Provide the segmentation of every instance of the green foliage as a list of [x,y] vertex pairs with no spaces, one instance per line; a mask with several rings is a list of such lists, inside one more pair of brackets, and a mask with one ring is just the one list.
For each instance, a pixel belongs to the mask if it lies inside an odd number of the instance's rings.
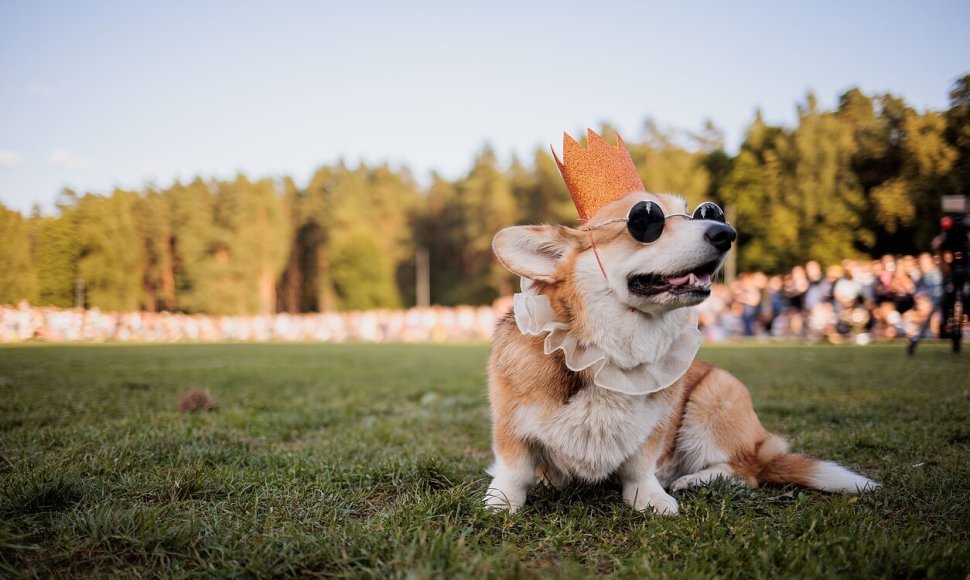
[[955,148],[957,155],[953,168],[948,179],[946,191],[951,194],[970,195],[970,73],[956,80],[950,90],[950,109],[945,113],[946,123],[946,138],[948,143]]
[[742,269],[774,271],[783,269],[791,258],[790,248],[797,244],[799,235],[797,211],[787,203],[783,182],[787,150],[790,134],[780,128],[766,125],[759,112],[747,132],[745,140],[730,172],[724,179],[724,186],[720,194],[728,209],[734,213],[733,222],[739,233],[738,252]]
[[[162,193],[162,199],[156,200],[162,210],[168,207],[171,222],[161,224],[161,242],[155,241],[157,259],[147,262],[162,275],[155,277],[149,269],[148,279],[165,292],[170,285],[174,287],[178,308],[191,312],[205,312],[217,314],[273,313],[277,308],[276,283],[286,265],[291,243],[291,226],[276,185],[270,180],[251,181],[240,175],[235,180],[207,182],[198,179],[186,186],[178,184]],[[170,263],[172,270],[170,274],[165,266]],[[164,241],[170,234],[171,244]]]
[[38,291],[37,275],[31,260],[31,242],[29,225],[19,213],[0,205],[0,242],[0,304],[15,304],[23,300],[36,300]]
[[496,156],[490,148],[486,148],[476,158],[469,175],[459,182],[456,189],[458,214],[461,221],[461,242],[464,255],[462,276],[466,279],[476,283],[462,285],[453,294],[454,302],[478,304],[489,302],[500,295],[510,294],[513,287],[513,276],[493,258],[491,248],[492,239],[498,230],[518,222],[518,205],[508,180],[498,166]]
[[176,305],[175,271],[174,266],[176,257],[173,246],[174,238],[172,214],[172,207],[164,194],[155,190],[149,190],[136,203],[135,212],[144,248],[143,279],[143,307],[148,311],[167,310],[174,310]]
[[549,149],[541,148],[535,151],[531,168],[524,165],[516,159],[509,170],[510,185],[521,215],[521,222],[529,224],[551,223],[566,224],[574,224],[577,220],[576,209]]
[[[0,574],[4,577],[227,577],[508,578],[512,577],[727,578],[965,578],[970,560],[970,402],[964,381],[966,364],[942,345],[926,344],[912,360],[901,355],[902,345],[858,347],[758,346],[705,347],[701,357],[729,369],[747,384],[764,427],[788,437],[793,448],[858,469],[884,484],[877,492],[854,498],[789,487],[742,488],[721,480],[695,491],[676,493],[682,513],[674,518],[635,513],[626,506],[616,483],[534,490],[524,508],[513,516],[488,511],[482,506],[491,454],[490,428],[482,371],[487,345],[209,345],[0,347],[0,458]],[[206,388],[218,406],[212,413],[182,414],[175,411],[182,393]]]
[[[218,182],[214,208],[217,233],[213,252],[222,274],[217,287],[227,304],[236,304],[226,312],[273,313],[276,307],[275,283],[282,272],[288,255],[291,233],[290,225],[283,212],[282,202],[275,184],[267,179],[251,182],[242,175],[231,182]],[[225,263],[221,258],[224,252]]]
[[115,190],[111,196],[106,197],[89,194],[79,199],[75,211],[79,249],[78,274],[83,283],[87,307],[95,307],[110,311],[126,311],[138,309],[141,304],[141,268],[143,261],[143,247],[134,212],[139,194],[129,191]]
[[898,173],[873,189],[872,196],[878,221],[891,235],[903,230],[915,236],[920,245],[928,246],[929,241],[937,231],[936,217],[941,196],[946,193],[944,186],[958,157],[957,151],[946,142],[944,134],[946,124],[943,116],[930,112],[921,115],[907,108],[900,128],[904,137],[901,142],[902,163]]
[[800,108],[799,123],[791,138],[790,156],[794,171],[781,180],[784,185],[784,203],[797,217],[798,238],[795,247],[789,247],[785,257],[785,267],[811,259],[827,264],[838,263],[842,258],[855,257],[859,247],[871,246],[874,240],[871,232],[861,226],[861,215],[865,207],[865,200],[860,185],[851,165],[857,149],[851,129],[833,112],[819,112],[814,95],[809,94],[806,105]]
[[[411,263],[415,249],[411,226],[420,201],[416,186],[407,171],[395,172],[385,164],[372,169],[362,164],[353,170],[342,163],[335,167],[322,167],[313,176],[305,194],[296,203],[299,241],[305,245],[299,252],[304,258],[297,258],[303,269],[302,278],[307,288],[303,292],[314,309],[326,310],[351,308],[351,304],[376,302],[373,307],[393,307],[401,304],[401,292],[396,283],[398,270],[403,264]],[[381,259],[372,263],[349,264],[343,259],[355,253],[347,245],[363,237],[371,237],[367,252],[378,251]],[[352,289],[360,289],[359,281],[375,279],[391,285],[367,291],[367,297],[354,298],[345,294]],[[333,270],[338,251],[342,256],[342,280]],[[359,267],[368,270],[359,276],[347,271],[348,267]]]
[[71,211],[65,208],[65,213],[56,217],[43,217],[36,220],[33,260],[38,279],[38,304],[63,307],[72,307],[75,303],[75,287],[78,277],[78,262],[80,251],[77,234],[77,227]]
[[463,276],[465,255],[463,237],[463,215],[459,205],[454,184],[437,175],[433,175],[424,206],[416,217],[415,237],[416,243],[428,249],[432,272],[430,281],[432,302],[440,304],[452,305],[460,302],[461,290],[468,282]]
[[968,124],[963,112],[970,106],[959,99],[960,82],[955,87],[953,105],[946,114],[929,111],[919,113],[891,94],[868,97],[856,88],[843,93],[836,111],[821,111],[811,93],[798,109],[799,121],[795,129],[769,126],[757,115],[719,193],[721,197],[736,213],[741,268],[780,271],[812,258],[830,264],[847,257],[888,253],[915,253],[928,250],[931,237],[936,233],[942,194],[962,192],[963,182],[956,178],[964,158],[960,145],[960,130]]
[[172,267],[176,290],[176,308],[189,312],[206,312],[215,302],[212,290],[214,269],[210,265],[213,260],[212,252],[216,249],[213,216],[214,199],[210,186],[199,178],[186,185],[177,183],[162,193],[170,210],[174,258]]
[[[661,129],[650,120],[646,124],[646,140],[641,144],[635,144],[630,147],[631,156],[638,168],[644,185],[648,191],[663,193],[673,193],[684,197],[692,207],[708,198],[711,175],[703,164],[708,151],[701,149],[689,149],[679,143],[679,135]],[[709,146],[718,147],[713,142]]]
[[384,251],[376,237],[361,231],[346,236],[332,248],[331,274],[339,308],[345,310],[361,310],[400,307],[400,300],[393,276],[391,257]]
[[299,211],[300,207],[300,192],[296,185],[291,178],[287,177],[283,179],[282,211],[291,232],[291,239],[288,245],[286,262],[282,274],[277,282],[277,310],[281,312],[300,312],[303,298],[301,262],[304,252]]

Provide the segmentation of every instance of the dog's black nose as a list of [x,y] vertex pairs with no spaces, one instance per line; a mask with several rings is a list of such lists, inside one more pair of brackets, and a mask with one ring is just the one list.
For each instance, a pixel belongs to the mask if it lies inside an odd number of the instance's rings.
[[720,223],[709,226],[705,233],[705,237],[719,252],[727,252],[736,238],[737,234],[734,228],[729,225]]

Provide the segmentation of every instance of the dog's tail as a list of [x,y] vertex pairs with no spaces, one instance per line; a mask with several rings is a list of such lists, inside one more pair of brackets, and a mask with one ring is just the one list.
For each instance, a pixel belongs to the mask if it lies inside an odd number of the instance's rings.
[[776,435],[770,433],[758,449],[755,460],[755,476],[759,484],[792,484],[828,492],[856,494],[877,489],[880,484],[833,462],[820,460],[808,455],[790,452],[786,440]]

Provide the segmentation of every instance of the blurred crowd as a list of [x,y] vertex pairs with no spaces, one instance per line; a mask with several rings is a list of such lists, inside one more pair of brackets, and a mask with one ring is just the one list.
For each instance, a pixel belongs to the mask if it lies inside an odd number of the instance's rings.
[[716,341],[735,336],[767,336],[779,338],[799,338],[815,341],[825,340],[833,343],[883,341],[901,337],[913,337],[923,332],[923,323],[929,320],[925,331],[933,336],[939,336],[940,316],[932,308],[943,292],[943,276],[932,255],[925,253],[917,257],[911,256],[896,257],[889,255],[873,261],[844,260],[841,264],[824,268],[816,260],[797,266],[786,274],[769,276],[759,272],[741,274],[732,284],[715,287],[709,300],[699,306],[701,326],[708,340]]
[[[783,275],[769,276],[759,272],[742,274],[729,284],[715,284],[710,298],[698,307],[700,327],[708,341],[721,341],[737,337],[769,337],[815,341],[867,343],[917,335],[929,316],[928,334],[938,336],[940,323],[932,305],[942,293],[943,277],[931,254],[899,257],[887,256],[871,262],[848,260],[824,269],[814,260]],[[490,307],[432,307],[407,310],[248,316],[219,316],[141,312],[122,313],[21,305],[0,307],[0,342],[46,341],[53,342],[177,342],[290,341],[439,342],[489,339],[497,321],[511,308],[511,299],[502,299]]]
[[23,303],[16,307],[0,307],[0,342],[20,342],[32,339],[53,342],[91,342],[112,341],[158,343],[162,342],[305,341],[343,342],[348,341],[379,342],[440,342],[488,339],[496,322],[495,310],[489,307],[449,307],[416,308],[405,311],[377,311],[305,314],[298,315],[285,313],[251,316],[215,316],[196,314],[136,312],[124,313],[104,312],[100,310],[64,309],[53,307],[37,308]]

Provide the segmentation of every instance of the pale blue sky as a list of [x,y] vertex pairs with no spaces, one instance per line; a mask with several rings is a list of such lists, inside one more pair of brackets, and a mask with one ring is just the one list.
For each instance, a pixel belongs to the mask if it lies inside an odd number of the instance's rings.
[[729,148],[735,148],[758,106],[770,121],[792,124],[796,105],[811,88],[828,107],[845,88],[857,85],[867,92],[892,91],[918,108],[945,109],[950,82],[970,70],[970,2],[612,2],[426,2],[172,1],[144,2],[0,0],[0,202],[26,212],[35,201],[47,208],[62,187],[106,193],[112,186],[139,187],[150,181],[163,186],[196,175],[228,177],[241,170],[254,177],[287,174],[304,184],[316,166],[341,160],[407,164],[423,182],[433,169],[452,179],[462,174],[487,141],[506,161],[513,152],[529,160],[535,147],[558,143],[562,133],[610,121],[629,141],[639,138],[648,115],[663,126],[694,130],[708,117],[726,132]]

